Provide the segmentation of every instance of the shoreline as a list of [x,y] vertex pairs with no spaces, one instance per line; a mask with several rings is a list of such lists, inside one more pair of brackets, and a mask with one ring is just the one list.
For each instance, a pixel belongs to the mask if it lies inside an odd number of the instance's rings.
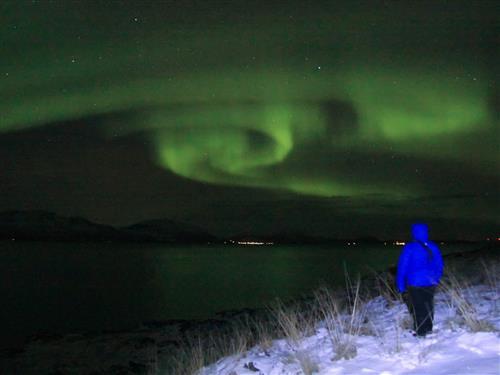
[[[64,363],[73,363],[75,373],[85,373],[92,368],[97,369],[114,368],[117,372],[133,368],[139,373],[145,373],[151,360],[152,352],[155,352],[155,358],[167,358],[175,353],[181,345],[192,337],[209,336],[213,334],[219,334],[238,322],[259,319],[266,321],[272,319],[269,309],[264,308],[220,311],[209,319],[150,321],[143,322],[138,328],[125,330],[60,334],[41,333],[31,336],[22,347],[3,349],[0,355],[1,368],[12,369],[12,373],[17,373],[17,369],[41,366],[45,368],[65,367]],[[497,246],[484,246],[475,250],[449,254],[443,257],[447,266],[459,269],[473,261],[490,257],[497,258],[500,254]],[[306,310],[312,296],[304,296],[286,302],[285,305],[295,304]],[[374,288],[375,275],[362,278],[362,284]],[[379,274],[394,274],[395,266]]]

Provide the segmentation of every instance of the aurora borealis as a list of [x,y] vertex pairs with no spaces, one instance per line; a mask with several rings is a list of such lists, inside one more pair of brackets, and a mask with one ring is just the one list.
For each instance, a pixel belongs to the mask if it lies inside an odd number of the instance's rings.
[[[475,222],[477,227],[492,228],[497,225],[498,160],[498,61],[495,48],[497,19],[495,1],[425,1],[269,2],[251,5],[246,2],[182,1],[101,1],[79,2],[49,1],[5,1],[0,6],[0,154],[7,162],[1,177],[2,209],[39,208],[86,216],[101,222],[124,223],[154,217],[169,217],[201,223],[211,222],[216,232],[280,230],[300,227],[301,212],[326,224],[314,226],[318,234],[347,217],[364,224],[338,225],[351,234],[376,234],[375,217],[430,217],[442,222]],[[453,224],[448,233],[462,229]]]

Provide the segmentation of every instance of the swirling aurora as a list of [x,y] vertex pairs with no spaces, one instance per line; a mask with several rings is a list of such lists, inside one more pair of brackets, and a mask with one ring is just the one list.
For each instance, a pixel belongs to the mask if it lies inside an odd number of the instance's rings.
[[[178,176],[207,184],[271,189],[318,197],[363,197],[380,194],[400,198],[449,193],[470,193],[475,183],[454,184],[459,169],[468,171],[466,178],[489,183],[496,180],[491,169],[498,165],[497,133],[498,119],[497,69],[491,47],[494,36],[493,2],[448,4],[444,2],[400,4],[390,3],[375,8],[360,4],[303,6],[296,4],[284,8],[278,3],[257,9],[248,9],[240,2],[224,6],[192,1],[176,8],[172,2],[119,3],[22,2],[8,1],[1,4],[2,31],[0,39],[0,136],[54,124],[97,121],[102,135],[111,139],[138,136],[148,139],[153,162]],[[443,176],[422,178],[417,172],[433,160],[432,174],[443,169]]]

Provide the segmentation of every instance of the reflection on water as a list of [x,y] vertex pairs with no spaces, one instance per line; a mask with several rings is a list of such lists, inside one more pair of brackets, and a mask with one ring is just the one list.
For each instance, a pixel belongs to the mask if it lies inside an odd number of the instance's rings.
[[321,283],[343,284],[345,266],[350,273],[365,272],[368,268],[383,269],[396,262],[401,248],[396,246],[248,246],[174,247],[156,244],[140,244],[16,242],[0,242],[0,294],[2,301],[0,317],[4,323],[1,346],[13,346],[24,336],[43,330],[54,332],[74,332],[83,330],[123,329],[135,327],[141,322],[148,320],[203,318],[223,310],[262,306],[278,297],[286,299],[309,292]]

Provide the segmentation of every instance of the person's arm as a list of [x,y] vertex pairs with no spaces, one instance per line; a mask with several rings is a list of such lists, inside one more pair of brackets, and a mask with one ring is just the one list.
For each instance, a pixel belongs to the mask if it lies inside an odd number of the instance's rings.
[[396,283],[397,288],[400,293],[404,293],[406,290],[406,280],[408,267],[409,263],[410,254],[407,244],[403,249],[400,255],[398,262],[397,270]]

